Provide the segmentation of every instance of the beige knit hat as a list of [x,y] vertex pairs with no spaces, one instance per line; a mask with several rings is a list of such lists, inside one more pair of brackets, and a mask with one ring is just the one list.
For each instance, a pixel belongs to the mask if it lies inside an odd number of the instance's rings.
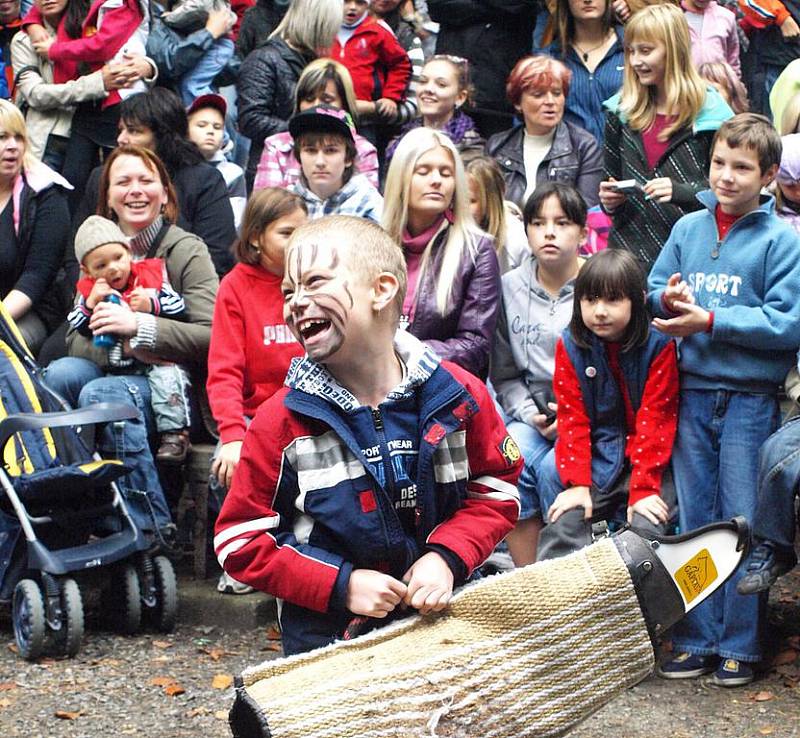
[[128,249],[131,241],[121,230],[117,224],[110,220],[98,215],[92,215],[85,220],[77,231],[74,242],[75,256],[78,262],[82,264],[85,258],[90,252],[99,247],[111,243],[121,243]]

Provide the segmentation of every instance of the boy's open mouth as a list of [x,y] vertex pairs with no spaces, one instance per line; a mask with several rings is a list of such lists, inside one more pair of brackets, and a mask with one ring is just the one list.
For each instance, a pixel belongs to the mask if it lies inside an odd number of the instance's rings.
[[299,327],[299,331],[303,339],[307,340],[321,333],[331,326],[330,320],[322,319],[313,319],[305,322]]

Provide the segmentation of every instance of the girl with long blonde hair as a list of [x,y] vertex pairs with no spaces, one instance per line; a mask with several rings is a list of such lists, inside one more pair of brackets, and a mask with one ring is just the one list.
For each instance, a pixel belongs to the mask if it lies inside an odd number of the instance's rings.
[[[707,177],[711,143],[715,131],[733,112],[715,88],[701,78],[692,64],[687,21],[680,9],[670,4],[647,6],[632,17],[625,28],[625,65],[622,91],[604,103],[608,112],[605,135],[605,180],[600,185],[600,200],[604,210],[613,217],[609,246],[631,250],[648,272],[673,226],[681,216],[700,207],[694,196],[708,186]],[[635,180],[621,190],[618,181]]]
[[448,136],[433,129],[422,127],[409,132],[399,142],[387,174],[382,225],[403,249],[409,274],[407,295],[403,307],[404,322],[410,332],[433,348],[441,357],[453,361],[482,379],[486,376],[499,303],[499,266],[491,238],[477,227],[470,212],[465,172],[456,148]]

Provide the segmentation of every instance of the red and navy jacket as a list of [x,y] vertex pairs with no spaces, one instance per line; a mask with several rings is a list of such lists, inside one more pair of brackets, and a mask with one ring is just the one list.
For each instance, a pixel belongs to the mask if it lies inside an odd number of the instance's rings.
[[593,487],[604,493],[612,488],[622,473],[627,459],[632,467],[628,505],[653,494],[660,494],[662,475],[670,459],[677,423],[679,386],[676,345],[671,338],[652,329],[644,346],[623,352],[618,344],[607,344],[592,334],[589,348],[578,347],[567,328],[557,344],[553,385],[558,405],[558,436],[555,448],[557,470],[565,488],[578,485]]
[[261,405],[245,437],[241,458],[216,524],[215,552],[223,568],[233,577],[284,600],[280,611],[285,653],[294,653],[325,645],[341,635],[353,616],[345,607],[348,580],[353,568],[372,568],[400,579],[415,560],[428,551],[439,552],[454,572],[456,584],[464,581],[490,554],[497,543],[514,527],[519,509],[516,485],[522,462],[482,382],[454,364],[442,363],[415,337],[402,332],[395,345],[408,366],[407,380],[376,409],[362,405],[321,366],[308,359],[294,361],[285,387]]
[[343,48],[338,39],[334,40],[331,56],[347,68],[352,78],[356,98],[360,100],[373,100],[384,98],[399,102],[404,98],[411,74],[411,64],[407,54],[390,29],[383,22],[367,17],[355,30]]

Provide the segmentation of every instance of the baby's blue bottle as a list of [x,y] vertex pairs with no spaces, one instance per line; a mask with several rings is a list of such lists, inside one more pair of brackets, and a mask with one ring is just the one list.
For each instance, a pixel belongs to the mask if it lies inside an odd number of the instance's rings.
[[[94,346],[108,350],[114,345],[117,339],[113,334],[107,333],[105,334],[97,334],[93,336],[93,342]],[[122,302],[117,294],[110,294],[104,298],[104,301],[119,304]]]

